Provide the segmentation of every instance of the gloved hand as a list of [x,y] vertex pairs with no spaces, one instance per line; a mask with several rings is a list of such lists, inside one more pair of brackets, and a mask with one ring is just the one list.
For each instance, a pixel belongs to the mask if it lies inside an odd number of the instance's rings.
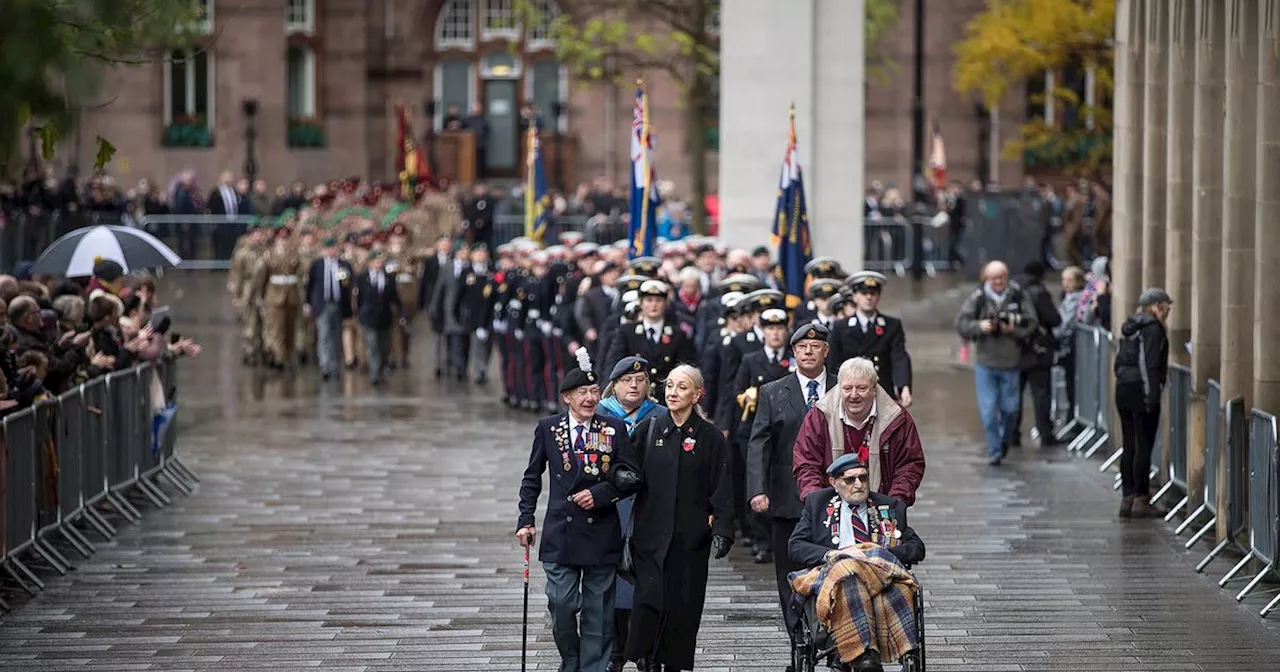
[[716,559],[724,558],[729,552],[734,542],[730,538],[720,535],[714,535],[712,539],[712,545],[713,557]]
[[518,341],[522,341],[524,338],[524,333],[522,329],[516,329],[514,333],[515,337]]
[[489,336],[489,332],[483,328],[478,328],[475,333],[477,338],[482,342],[486,342]]
[[552,328],[550,322],[543,320],[539,320],[537,324],[539,329],[545,337],[551,337]]
[[558,338],[563,336],[564,332],[562,328],[558,327],[554,327],[552,330],[554,336]]
[[507,333],[508,326],[506,320],[499,319],[494,321],[493,328],[495,333],[503,334]]

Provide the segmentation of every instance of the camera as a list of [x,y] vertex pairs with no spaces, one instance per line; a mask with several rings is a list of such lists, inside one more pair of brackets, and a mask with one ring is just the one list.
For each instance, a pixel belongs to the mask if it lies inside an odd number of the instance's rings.
[[1002,324],[1010,328],[1016,328],[1022,325],[1024,319],[1022,314],[1017,312],[1001,311],[997,315],[997,321]]

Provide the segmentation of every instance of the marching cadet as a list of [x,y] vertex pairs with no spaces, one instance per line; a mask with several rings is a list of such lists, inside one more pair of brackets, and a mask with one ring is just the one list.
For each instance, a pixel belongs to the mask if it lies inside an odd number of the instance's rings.
[[572,312],[576,329],[580,334],[578,342],[582,347],[586,347],[598,366],[602,365],[604,354],[602,348],[609,318],[614,312],[618,297],[617,282],[620,276],[620,269],[610,261],[598,264],[591,286],[575,300]]
[[552,297],[546,288],[550,259],[545,250],[536,250],[529,255],[530,273],[526,276],[523,289],[525,308],[523,325],[524,353],[527,393],[527,409],[536,412],[555,412],[554,389],[554,380],[551,376],[552,366],[547,358],[544,331],[549,335],[550,328],[546,318]]
[[599,348],[600,356],[593,360],[600,366],[608,365],[608,357],[619,330],[623,325],[638,318],[634,316],[629,318],[623,313],[628,302],[625,297],[628,292],[636,292],[635,301],[639,302],[639,288],[648,279],[643,276],[627,274],[618,278],[614,284],[618,298],[614,300],[610,308],[599,337],[600,341]]
[[754,541],[754,558],[757,563],[773,562],[768,521],[747,506],[749,495],[747,489],[747,451],[752,424],[756,414],[760,387],[786,376],[792,369],[792,356],[788,346],[789,335],[789,317],[784,309],[770,308],[760,313],[759,324],[762,331],[762,348],[744,356],[736,374],[731,392],[740,410],[730,428],[733,451],[731,455],[731,467],[733,480],[735,513],[741,516],[744,537]]
[[659,258],[647,257],[638,257],[631,261],[628,266],[626,272],[627,275],[638,275],[650,279],[658,279],[660,271],[662,267],[662,262]]
[[267,284],[265,291],[265,333],[266,347],[274,367],[280,369],[293,367],[295,354],[296,322],[301,311],[302,300],[300,288],[300,278],[304,269],[292,244],[291,231],[287,226],[277,229],[271,250],[267,253],[265,261]]
[[696,355],[692,340],[667,316],[670,290],[667,284],[659,280],[647,280],[640,287],[640,319],[621,325],[611,345],[610,353],[607,358],[609,369],[624,357],[632,355],[646,359],[651,364],[650,375],[658,388],[662,388],[670,371],[680,364],[696,364]]
[[242,362],[247,365],[255,365],[261,361],[263,346],[263,326],[262,301],[266,285],[265,259],[271,232],[263,226],[254,226],[247,235],[241,238],[231,260],[232,267],[228,284],[241,328]]
[[815,258],[805,265],[804,270],[809,282],[820,279],[830,279],[841,280],[845,278],[846,274],[843,270],[839,262],[833,258],[824,256]]
[[912,366],[905,344],[905,334],[900,320],[880,313],[878,309],[881,292],[887,281],[885,275],[872,271],[861,271],[850,276],[847,282],[853,291],[856,313],[843,322],[837,322],[831,334],[831,349],[827,369],[835,372],[846,359],[860,357],[871,360],[876,368],[881,386],[905,408],[911,405]]
[[795,324],[798,329],[800,325],[817,322],[830,330],[837,319],[830,307],[831,299],[839,293],[842,286],[841,282],[827,278],[823,278],[812,281],[808,288],[809,301],[797,309],[795,319]]
[[[721,294],[717,301],[721,306],[720,326],[713,339],[708,339],[708,343],[699,357],[701,369],[704,373],[704,379],[718,380],[720,358],[723,349],[729,346],[733,337],[745,330],[744,323],[740,316],[739,310],[745,295],[741,292],[734,291]],[[714,413],[720,392],[719,385],[708,386],[704,394],[703,407],[709,416]]]
[[391,345],[391,355],[389,359],[389,368],[395,369],[398,365],[408,369],[411,349],[412,325],[422,302],[419,292],[422,286],[422,262],[418,251],[412,248],[412,241],[407,227],[403,223],[397,222],[391,227],[387,251],[388,257],[385,267],[386,272],[395,279],[395,284],[405,318],[405,324],[393,326]]
[[484,244],[478,243],[471,247],[470,264],[464,274],[464,279],[458,304],[458,318],[461,325],[471,333],[469,363],[473,371],[473,381],[478,384],[486,384],[492,344],[488,329],[492,324],[494,307],[496,302],[493,272],[490,267],[488,250]]
[[[300,363],[305,365],[314,360],[314,353],[317,340],[316,327],[313,317],[301,311],[296,318],[295,329],[295,345]],[[300,227],[296,249],[300,266],[300,282],[305,282],[305,275],[314,261],[320,256],[321,251],[314,225],[308,224]]]
[[726,439],[730,436],[728,429],[733,426],[738,409],[735,396],[727,392],[732,389],[736,374],[744,356],[763,348],[763,331],[758,322],[761,312],[774,308],[784,308],[785,296],[777,290],[761,289],[747,294],[739,305],[741,313],[750,326],[745,331],[734,336],[728,345],[722,348],[719,366],[719,385],[727,394],[718,397],[714,416],[715,424],[725,432]]

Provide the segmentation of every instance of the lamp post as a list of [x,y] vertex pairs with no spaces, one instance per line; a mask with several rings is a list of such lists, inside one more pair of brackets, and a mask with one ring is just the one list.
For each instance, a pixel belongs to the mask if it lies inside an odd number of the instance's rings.
[[560,119],[568,113],[568,104],[557,100],[552,106],[553,117],[551,126],[554,133],[553,140],[555,151],[555,172],[554,177],[556,188],[561,194],[565,194],[563,164],[563,141],[560,129]]
[[924,0],[915,0],[914,29],[914,87],[912,108],[913,194],[913,203],[911,224],[912,230],[912,261],[911,272],[913,284],[918,294],[921,290],[925,271],[923,236],[925,218],[929,191],[924,178],[924,110],[923,103],[924,69]]
[[242,103],[242,110],[245,120],[244,136],[246,148],[243,170],[245,177],[251,184],[256,180],[258,172],[258,166],[255,154],[256,129],[255,119],[258,108],[258,101],[254,99],[244,99]]
[[435,99],[429,99],[424,102],[424,109],[428,124],[424,141],[425,145],[425,151],[427,160],[433,174],[438,170],[436,163],[435,140],[435,116],[439,105]]

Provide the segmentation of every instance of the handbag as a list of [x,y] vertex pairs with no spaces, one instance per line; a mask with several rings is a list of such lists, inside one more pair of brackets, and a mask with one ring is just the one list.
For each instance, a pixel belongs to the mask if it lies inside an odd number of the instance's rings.
[[[632,538],[634,531],[635,513],[634,504],[628,520],[627,526],[623,533],[623,542],[620,556],[617,567],[617,575],[624,580],[634,585],[636,581],[634,561],[632,546]],[[650,420],[646,433],[645,451],[647,451],[652,443],[656,417]]]

